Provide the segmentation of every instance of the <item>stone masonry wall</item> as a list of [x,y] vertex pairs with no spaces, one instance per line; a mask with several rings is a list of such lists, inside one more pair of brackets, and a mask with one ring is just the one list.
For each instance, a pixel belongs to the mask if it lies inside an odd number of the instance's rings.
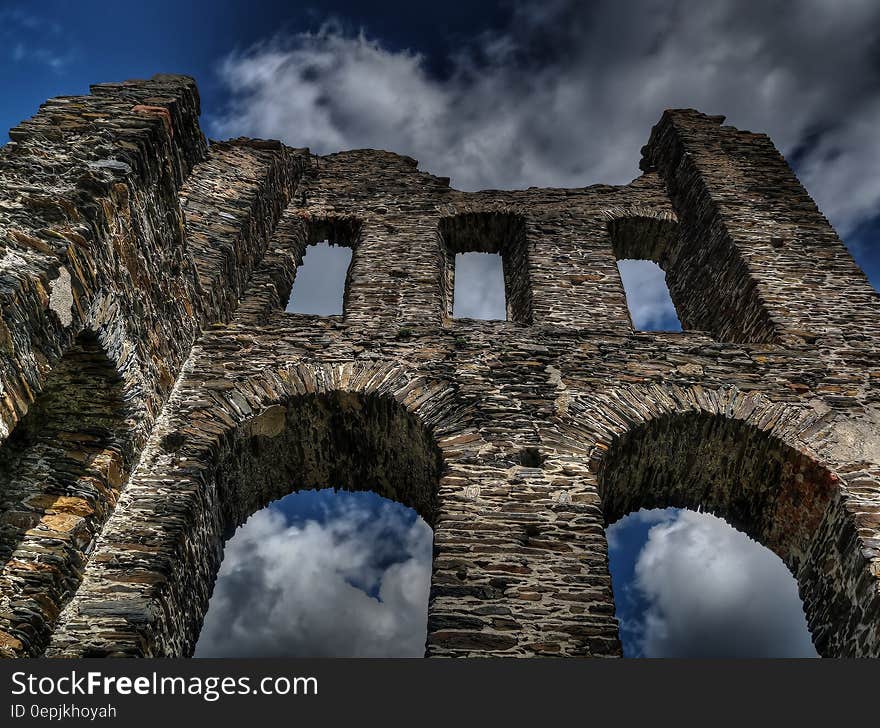
[[[643,153],[644,174],[628,185],[465,193],[390,151],[356,150],[319,157],[271,141],[237,140],[206,146],[197,125],[198,97],[190,78],[160,77],[94,88],[92,96],[49,102],[0,155],[0,221],[7,241],[0,262],[3,508],[0,541],[9,577],[0,577],[0,650],[6,655],[91,656],[188,656],[195,645],[228,534],[254,510],[291,490],[333,482],[374,490],[416,508],[435,529],[427,654],[431,656],[615,656],[620,654],[604,529],[608,523],[641,506],[683,505],[714,510],[780,553],[798,578],[815,644],[826,655],[880,655],[880,376],[876,295],[770,141],[689,110],[665,112]],[[89,464],[41,490],[9,469],[59,440],[39,416],[62,390],[48,383],[63,361],[86,368],[73,342],[84,341],[119,395],[89,442],[76,430],[64,453],[120,452],[112,487],[83,489]],[[283,312],[307,245],[324,239],[353,248],[342,316],[304,316]],[[451,318],[455,252],[497,250],[504,260],[508,322]],[[685,331],[668,333],[634,331],[616,264],[623,256],[655,259],[665,270]],[[20,563],[64,572],[45,579],[15,576]]]
[[[228,317],[239,284],[262,254],[303,165],[302,155],[276,144],[265,150],[249,143],[222,145],[207,158],[207,146],[198,125],[199,99],[192,79],[159,75],[151,80],[94,86],[90,96],[58,98],[45,103],[37,115],[9,132],[12,140],[0,152],[0,342],[0,437],[6,438],[39,400],[48,380],[83,334],[97,341],[95,358],[104,357],[120,382],[120,404],[113,413],[126,433],[125,444],[102,456],[107,463],[125,463],[113,487],[121,486],[150,434],[203,324]],[[23,482],[21,472],[3,487],[4,512],[0,516],[0,551],[7,553],[0,592],[0,654],[40,654],[53,621],[79,584],[80,563],[93,551],[98,532],[115,504],[116,492],[102,488],[86,495],[87,507],[77,500],[83,495],[81,474],[52,484]],[[67,391],[52,396],[99,399],[111,383],[95,378],[82,381],[73,375]],[[36,598],[30,583],[35,567],[63,585]],[[80,462],[93,458],[75,437],[68,441],[67,457]],[[55,558],[61,559],[70,573],[53,574]],[[90,534],[72,539],[71,532]]]

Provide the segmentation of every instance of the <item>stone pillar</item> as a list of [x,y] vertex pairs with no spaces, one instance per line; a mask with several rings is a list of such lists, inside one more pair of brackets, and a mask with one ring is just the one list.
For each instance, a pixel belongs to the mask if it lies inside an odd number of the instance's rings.
[[450,464],[440,488],[440,511],[434,534],[435,549],[429,618],[428,657],[502,656],[616,656],[621,653],[614,613],[603,519],[595,484],[583,466],[573,459],[556,457],[540,463],[525,454],[526,465],[499,467]]
[[877,329],[880,301],[866,278],[768,136],[721,125],[724,117],[708,116],[693,110],[665,111],[643,150],[642,169],[658,172],[666,184],[682,228],[681,241],[669,260],[670,286],[674,297],[692,299],[690,317],[695,327],[713,332],[718,340],[761,343],[811,343],[818,337],[840,338]]
[[[582,190],[558,190],[560,201],[567,209],[535,205],[528,208],[527,227],[533,318],[535,324],[594,330],[612,330],[616,333],[628,333],[632,328],[625,293],[617,267],[617,260],[625,258],[655,258],[643,250],[651,246],[671,246],[677,231],[674,214],[662,182],[656,174],[646,174],[624,187],[589,187]],[[618,245],[614,225],[620,226],[623,218],[632,221],[628,228],[639,243],[625,247]]]
[[440,323],[442,310],[440,280],[442,265],[437,238],[437,199],[450,196],[449,179],[419,172],[416,159],[380,150],[354,150],[315,158],[312,172],[303,181],[290,207],[290,212],[319,227],[345,219],[357,227],[356,239],[337,241],[353,247],[352,263],[349,271],[345,303],[345,319],[356,326],[383,329],[395,333],[418,325],[435,326]]

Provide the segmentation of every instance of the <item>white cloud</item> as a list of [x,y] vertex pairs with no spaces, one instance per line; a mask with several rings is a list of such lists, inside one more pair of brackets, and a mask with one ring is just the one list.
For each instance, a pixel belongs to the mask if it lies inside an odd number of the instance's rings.
[[[411,523],[401,516],[403,510],[389,503],[377,512],[361,507],[357,501],[338,494],[338,508],[323,522],[310,520],[298,525],[289,525],[283,513],[269,507],[254,514],[229,541],[195,656],[423,656],[426,637],[427,605],[431,566],[432,531],[421,518]],[[401,556],[398,541],[405,547]]]
[[363,33],[352,38],[332,24],[319,31],[276,38],[225,59],[220,74],[234,97],[228,109],[213,120],[212,131],[219,136],[249,135],[272,137],[321,153],[356,147],[386,148],[417,157],[425,169],[450,176],[460,188],[586,185],[593,182],[624,183],[638,174],[639,150],[664,108],[688,106],[726,115],[731,124],[769,133],[784,152],[792,152],[813,133],[819,143],[800,152],[802,176],[820,205],[845,234],[880,205],[880,150],[871,133],[880,123],[877,50],[880,31],[880,5],[869,0],[773,1],[750,5],[747,13],[736,1],[690,2],[604,0],[596,3],[554,2],[520,5],[508,29],[484,35],[453,57],[453,72],[443,81],[431,76],[418,53],[389,51]]
[[815,656],[794,579],[779,557],[712,515],[682,510],[677,518],[663,520],[651,528],[647,541],[636,562],[634,586],[642,592],[649,604],[640,626],[642,651],[646,657],[800,657]]
[[647,524],[653,524],[676,520],[680,509],[672,508],[663,509],[641,509],[631,513],[612,524],[606,530],[606,536],[609,551],[613,552],[622,546],[622,542],[628,537],[623,533],[627,525],[635,521]]

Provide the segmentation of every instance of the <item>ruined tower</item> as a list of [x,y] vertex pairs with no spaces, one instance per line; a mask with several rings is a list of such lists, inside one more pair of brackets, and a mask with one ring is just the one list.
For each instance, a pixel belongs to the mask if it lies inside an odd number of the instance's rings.
[[[712,510],[778,553],[797,577],[814,643],[823,655],[880,655],[880,299],[770,140],[689,109],[664,112],[643,150],[642,175],[629,185],[464,193],[393,152],[359,150],[318,157],[276,142],[240,139],[208,145],[198,125],[198,91],[190,78],[160,75],[150,80],[93,86],[90,96],[54,98],[17,128],[0,155],[0,653],[9,656],[153,656],[190,654],[198,635],[227,537],[251,513],[296,487],[368,488],[415,508],[435,530],[427,653],[431,656],[618,656],[619,650],[604,526],[638,507],[680,506]],[[306,245],[324,239],[353,249],[342,316],[303,316],[283,312]],[[508,314],[506,322],[451,318],[456,252],[501,252]],[[615,260],[649,258],[663,267],[684,331],[676,334],[634,331]]]

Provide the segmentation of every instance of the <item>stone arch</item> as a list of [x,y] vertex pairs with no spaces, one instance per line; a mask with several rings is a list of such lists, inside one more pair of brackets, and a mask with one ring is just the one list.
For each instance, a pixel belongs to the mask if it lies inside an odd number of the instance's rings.
[[677,216],[669,210],[636,205],[628,207],[612,208],[603,211],[602,216],[605,220],[613,246],[615,255],[618,259],[631,258],[652,260],[663,266],[662,262],[670,251],[670,243],[680,234]]
[[[414,508],[433,526],[445,444],[454,450],[460,443],[463,414],[448,384],[411,376],[400,364],[292,365],[242,381],[210,380],[193,385],[205,404],[195,412],[183,412],[172,422],[162,422],[102,539],[100,564],[93,562],[50,647],[49,655],[110,656],[182,656],[191,654],[197,640],[227,537],[254,511],[294,490],[297,477],[304,488],[332,485],[372,489]],[[366,446],[372,457],[359,461],[355,448]],[[80,629],[98,624],[102,626],[84,639]],[[185,384],[175,397],[189,397]],[[118,585],[111,596],[106,590],[110,583]]]
[[[436,524],[437,500],[443,459],[431,433],[422,423],[389,395],[333,390],[289,397],[253,416],[229,433],[223,455],[213,470],[211,481],[217,491],[219,537],[208,563],[215,563],[214,578],[206,591],[210,595],[214,590],[216,574],[222,563],[227,541],[250,516],[277,500],[297,491],[329,488],[347,491],[371,491],[377,495],[412,508],[433,528]],[[190,604],[190,610],[199,616],[197,642],[209,604]],[[423,612],[422,627],[427,627],[427,612]]]
[[226,534],[231,532],[254,512],[291,492],[291,483],[296,490],[329,487],[350,491],[368,490],[412,508],[432,526],[435,520],[437,489],[443,458],[431,434],[420,421],[389,396],[337,390],[324,393],[293,396],[269,407],[237,427],[230,435],[228,450],[218,463],[215,475]]
[[696,387],[686,388],[653,386],[621,388],[605,392],[588,406],[594,409],[594,444],[589,460],[606,525],[637,509],[673,506],[711,511],[777,553],[796,577],[815,646],[823,656],[864,656],[880,654],[880,592],[858,532],[857,520],[848,505],[846,491],[835,467],[807,444],[810,435],[823,428],[825,414],[811,408],[770,402],[764,396],[731,388],[712,391]]
[[114,507],[133,459],[134,419],[125,395],[126,388],[97,333],[83,330],[47,375],[41,390],[0,448],[0,643],[0,655],[33,656],[42,653],[57,615],[76,589],[95,538]]

